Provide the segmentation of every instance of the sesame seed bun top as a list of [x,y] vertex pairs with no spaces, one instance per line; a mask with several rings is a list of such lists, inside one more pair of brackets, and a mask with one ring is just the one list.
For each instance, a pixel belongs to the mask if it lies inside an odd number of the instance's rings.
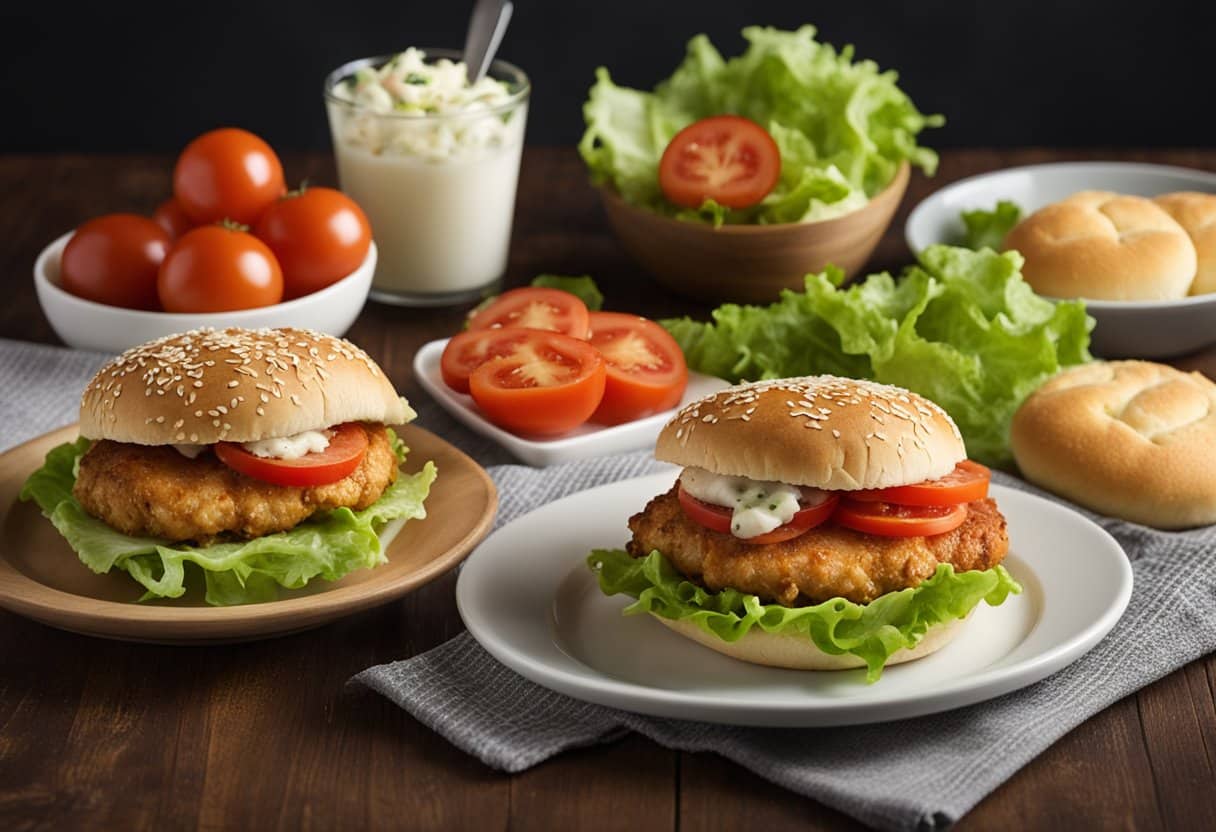
[[963,440],[951,418],[936,404],[910,391],[873,382],[826,375],[755,382],[727,388],[682,408],[659,435],[655,453],[657,459],[722,474],[834,490],[858,490],[911,484],[945,476],[967,456]]
[[81,401],[80,430],[82,437],[148,445],[181,444],[210,444],[220,441],[242,442],[293,435],[354,420],[396,425],[413,418],[413,412],[378,367],[362,350],[341,338],[293,328],[253,330],[232,328],[223,330],[204,329],[170,336],[135,347],[105,365],[87,385]]

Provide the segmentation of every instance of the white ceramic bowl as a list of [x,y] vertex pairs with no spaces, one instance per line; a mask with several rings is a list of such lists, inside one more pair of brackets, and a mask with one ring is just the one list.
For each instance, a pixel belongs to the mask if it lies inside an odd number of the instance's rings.
[[170,313],[127,309],[98,303],[72,295],[61,287],[59,271],[62,253],[73,231],[56,239],[41,252],[34,266],[35,288],[42,308],[56,334],[73,348],[115,353],[160,337],[203,327],[230,327],[259,328],[289,326],[311,329],[339,336],[348,330],[364,306],[369,291],[377,257],[377,248],[373,241],[364,261],[354,272],[320,291],[269,307],[218,313]]
[[[1051,163],[1019,167],[971,177],[946,186],[921,202],[910,215],[905,226],[905,239],[914,253],[934,243],[959,243],[963,234],[960,211],[977,208],[990,209],[1001,199],[1013,200],[1027,214],[1081,190],[1098,189],[1149,197],[1173,191],[1189,190],[1216,193],[1216,174],[1172,166],[1113,162]],[[1216,293],[1165,301],[1116,301],[1086,300],[1086,308],[1098,323],[1093,334],[1093,351],[1104,357],[1162,358],[1190,353],[1216,341]]]

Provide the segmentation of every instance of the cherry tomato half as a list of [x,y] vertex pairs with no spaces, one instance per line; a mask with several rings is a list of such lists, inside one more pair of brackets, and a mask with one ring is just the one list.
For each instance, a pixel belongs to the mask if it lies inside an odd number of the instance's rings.
[[886,502],[912,506],[945,506],[971,502],[986,498],[991,477],[991,471],[981,464],[970,460],[964,460],[958,464],[952,472],[941,478],[911,485],[849,492],[848,497],[852,500]]
[[474,370],[469,378],[470,394],[488,420],[509,430],[532,435],[552,435],[566,432],[587,421],[602,400],[605,384],[604,361],[596,350],[586,342],[558,333],[533,330],[506,355],[491,359]]
[[175,240],[195,227],[195,223],[188,217],[175,197],[170,197],[162,202],[153,213],[153,220],[164,229],[171,239]]
[[347,477],[358,468],[366,454],[369,443],[365,429],[359,423],[346,423],[330,429],[330,445],[323,451],[310,453],[296,459],[278,459],[257,457],[237,443],[221,442],[215,446],[215,454],[225,465],[246,476],[276,485],[291,487],[308,487],[329,484]]
[[200,135],[189,143],[178,158],[173,175],[174,195],[189,218],[196,224],[214,223],[226,219],[245,225],[252,225],[269,205],[285,193],[285,182],[281,162],[271,147],[255,134],[238,128],[220,128]]
[[[797,537],[822,524],[832,516],[839,501],[838,495],[818,491],[812,501],[799,510],[790,521],[769,532],[749,538],[737,538],[740,542],[759,545],[783,542]],[[732,512],[730,508],[710,504],[693,497],[681,487],[677,491],[680,504],[688,518],[713,531],[727,534],[731,533]]]
[[133,214],[112,214],[96,218],[81,225],[68,241],[60,260],[60,283],[67,292],[94,302],[133,309],[154,310],[159,308],[157,293],[157,273],[170,247],[170,236],[153,220]]
[[292,192],[272,203],[264,212],[254,228],[254,234],[268,245],[278,258],[285,280],[285,296],[289,299],[306,295],[326,287],[348,275],[360,266],[366,258],[371,242],[371,228],[366,216],[355,202],[340,191],[322,187],[309,187],[300,192]]
[[490,359],[508,355],[521,343],[529,338],[534,330],[510,327],[506,328],[462,332],[451,338],[443,351],[440,364],[442,378],[449,388],[461,393],[469,393],[469,378],[473,371]]
[[468,323],[468,329],[472,331],[495,328],[514,327],[552,331],[585,340],[589,332],[589,313],[584,303],[575,295],[561,290],[535,287],[524,287],[506,291],[485,308],[475,313]]
[[634,315],[608,312],[591,312],[590,317],[591,344],[599,350],[606,363],[606,385],[603,400],[591,419],[597,423],[613,425],[633,420],[675,407],[680,401],[687,385],[688,371],[682,350],[669,333],[654,321]]
[[217,225],[208,225],[190,231],[173,245],[160,267],[156,286],[161,303],[166,311],[196,313],[232,311],[273,305],[282,301],[283,280],[279,264],[270,249],[254,236],[246,232]]
[[869,502],[843,499],[835,512],[834,519],[840,525],[860,532],[882,536],[899,537],[931,536],[946,533],[960,526],[966,519],[968,511],[965,504],[941,506],[912,506],[881,502]]
[[702,119],[681,130],[670,142],[662,155],[659,166],[660,186],[666,198],[674,204],[697,209],[707,198],[730,208],[744,208],[758,203],[775,187],[780,178],[781,162],[779,149],[770,134],[759,124],[740,116],[722,115]]

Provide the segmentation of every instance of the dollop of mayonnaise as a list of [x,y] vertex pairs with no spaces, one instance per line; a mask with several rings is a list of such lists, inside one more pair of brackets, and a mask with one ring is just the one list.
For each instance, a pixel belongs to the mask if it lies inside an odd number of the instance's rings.
[[244,443],[241,447],[258,458],[297,459],[309,454],[327,450],[330,440],[330,434],[326,431],[306,431],[293,436],[273,438]]
[[801,487],[777,482],[757,481],[742,477],[716,474],[700,468],[688,467],[680,475],[680,484],[688,494],[705,503],[732,509],[731,533],[736,537],[745,539],[768,533],[790,521],[799,510],[802,491]]

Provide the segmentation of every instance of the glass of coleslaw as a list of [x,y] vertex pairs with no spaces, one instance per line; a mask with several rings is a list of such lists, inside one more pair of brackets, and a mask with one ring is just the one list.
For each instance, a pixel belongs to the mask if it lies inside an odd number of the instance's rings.
[[480,298],[500,281],[506,269],[530,86],[524,72],[500,59],[493,62],[487,76],[471,85],[457,50],[410,49],[396,55],[360,59],[343,65],[326,77],[324,92],[341,186],[367,213],[379,253],[371,294],[374,300],[410,306],[445,306]]

